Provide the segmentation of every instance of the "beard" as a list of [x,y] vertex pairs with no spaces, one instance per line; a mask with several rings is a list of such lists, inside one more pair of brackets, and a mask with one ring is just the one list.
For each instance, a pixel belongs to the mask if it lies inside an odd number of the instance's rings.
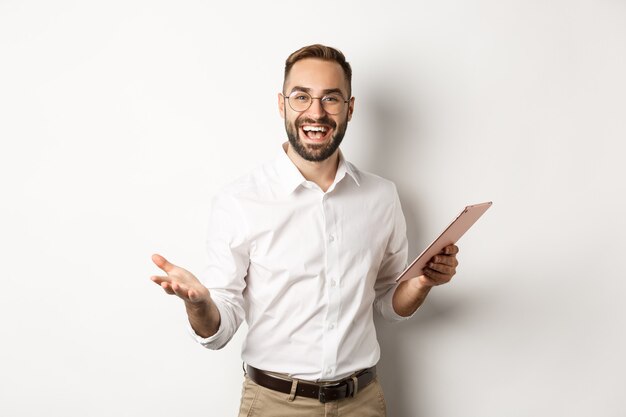
[[[341,143],[345,134],[347,127],[347,119],[338,124],[333,120],[327,116],[316,120],[308,118],[296,119],[294,123],[291,123],[285,119],[285,127],[289,142],[296,152],[305,160],[315,162],[319,162],[327,159],[337,150]],[[299,134],[301,126],[306,123],[311,124],[323,124],[332,127],[334,132],[333,135],[327,143],[321,144],[305,144],[301,139]]]

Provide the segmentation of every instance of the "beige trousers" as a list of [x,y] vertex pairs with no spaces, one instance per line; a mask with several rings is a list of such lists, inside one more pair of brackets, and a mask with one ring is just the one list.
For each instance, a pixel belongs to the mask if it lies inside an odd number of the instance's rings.
[[319,402],[319,400],[305,397],[296,397],[291,401],[288,394],[274,391],[258,385],[245,375],[239,417],[386,417],[386,406],[382,388],[376,378],[362,390],[359,390],[355,397],[324,403]]

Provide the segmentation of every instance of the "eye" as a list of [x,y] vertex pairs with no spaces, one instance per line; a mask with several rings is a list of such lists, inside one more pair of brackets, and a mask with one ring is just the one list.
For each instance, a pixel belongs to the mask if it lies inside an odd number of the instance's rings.
[[309,96],[306,94],[298,93],[292,95],[291,98],[296,101],[307,101],[309,100]]
[[338,97],[334,96],[324,96],[322,99],[322,101],[330,103],[336,103],[340,101],[340,100]]

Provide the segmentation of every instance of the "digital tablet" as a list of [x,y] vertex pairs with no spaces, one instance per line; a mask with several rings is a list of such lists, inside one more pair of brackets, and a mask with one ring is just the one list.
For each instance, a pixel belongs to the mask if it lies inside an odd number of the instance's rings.
[[433,257],[441,252],[445,247],[456,243],[465,233],[484,213],[492,205],[492,201],[479,204],[471,205],[464,208],[461,212],[452,222],[397,278],[396,282],[423,275],[423,270],[426,265]]

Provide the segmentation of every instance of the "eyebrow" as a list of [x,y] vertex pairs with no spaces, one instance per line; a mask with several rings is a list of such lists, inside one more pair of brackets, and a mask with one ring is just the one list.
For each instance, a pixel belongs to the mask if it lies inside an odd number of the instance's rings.
[[[324,95],[336,93],[340,94],[343,98],[343,92],[338,88],[333,88],[329,89],[326,89],[322,90],[322,94]],[[303,91],[309,93],[311,92],[311,89],[306,87],[300,86],[294,86],[291,90],[291,92],[298,91]]]

